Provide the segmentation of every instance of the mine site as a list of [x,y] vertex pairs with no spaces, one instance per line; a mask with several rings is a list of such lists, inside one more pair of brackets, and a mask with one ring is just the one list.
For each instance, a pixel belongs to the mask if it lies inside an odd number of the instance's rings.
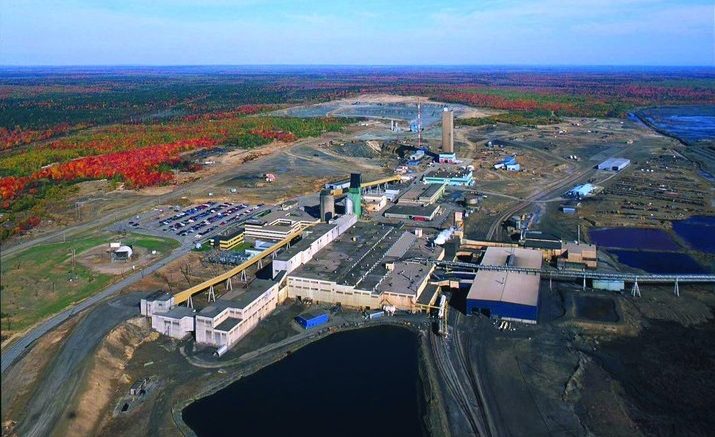
[[[715,280],[715,157],[712,137],[686,138],[659,125],[655,112],[630,111],[622,116],[529,113],[426,93],[392,91],[385,87],[341,96],[174,115],[162,121],[91,127],[5,149],[0,156],[0,170],[11,164],[28,168],[3,178],[5,240],[2,249],[2,436],[94,435],[284,435],[299,427],[320,427],[341,435],[417,435],[431,436],[494,435],[708,435],[715,424],[712,417]],[[163,148],[180,143],[167,159],[135,176],[140,161],[126,168],[107,157],[108,168],[91,173],[76,163],[107,155],[65,158],[58,151],[112,143],[111,155],[144,151],[122,143],[128,138],[151,143],[155,138]],[[33,146],[54,152],[53,162],[32,167]],[[23,215],[41,210],[39,223],[25,227]],[[12,208],[31,198],[31,208]],[[356,419],[367,423],[346,431]]]

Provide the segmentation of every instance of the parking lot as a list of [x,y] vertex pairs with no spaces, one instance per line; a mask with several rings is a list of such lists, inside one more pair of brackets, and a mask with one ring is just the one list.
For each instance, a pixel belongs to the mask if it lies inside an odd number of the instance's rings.
[[149,212],[136,216],[128,221],[120,223],[118,227],[122,230],[142,231],[151,234],[172,237],[186,243],[203,241],[215,235],[232,230],[264,209],[262,205],[235,204],[230,202],[207,202],[201,204],[185,208],[166,206],[155,207]]

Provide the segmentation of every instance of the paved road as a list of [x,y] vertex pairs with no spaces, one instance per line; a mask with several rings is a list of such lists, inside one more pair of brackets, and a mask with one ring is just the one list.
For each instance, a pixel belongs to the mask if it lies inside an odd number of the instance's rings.
[[6,369],[19,358],[32,343],[51,330],[58,326],[70,317],[117,293],[126,287],[140,280],[146,275],[150,274],[169,263],[183,256],[190,251],[190,246],[185,245],[176,249],[168,256],[141,271],[135,273],[110,286],[98,294],[89,297],[78,304],[56,315],[33,328],[24,336],[14,343],[6,348],[2,353],[1,362],[1,372],[5,373]]
[[78,323],[58,352],[52,359],[44,373],[36,390],[27,404],[27,413],[17,427],[17,434],[24,436],[46,436],[51,434],[61,416],[82,384],[89,363],[86,359],[98,346],[107,334],[122,322],[138,314],[138,304],[144,293],[131,293],[101,304]]

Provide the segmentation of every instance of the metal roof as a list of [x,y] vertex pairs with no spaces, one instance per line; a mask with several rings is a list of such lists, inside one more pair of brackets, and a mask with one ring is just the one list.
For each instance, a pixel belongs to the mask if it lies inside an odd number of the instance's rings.
[[[479,270],[466,298],[472,300],[498,301],[533,306],[538,305],[538,299],[540,278],[540,274],[525,273],[509,271]],[[513,255],[514,267],[534,269],[541,269],[542,263],[542,254],[536,250],[500,247],[488,247],[481,263],[483,265],[490,265],[501,266],[506,265],[509,255]]]

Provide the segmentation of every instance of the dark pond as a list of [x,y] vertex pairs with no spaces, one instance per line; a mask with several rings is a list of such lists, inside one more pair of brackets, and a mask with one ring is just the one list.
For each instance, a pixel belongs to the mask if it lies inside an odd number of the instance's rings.
[[631,267],[643,270],[649,273],[660,274],[696,274],[707,273],[707,271],[692,258],[688,254],[673,252],[661,252],[643,251],[621,250],[609,249],[608,252],[616,256],[619,262]]
[[685,220],[677,221],[673,221],[673,229],[677,235],[687,242],[689,246],[694,249],[709,253],[715,253],[715,216],[694,216]]
[[633,249],[650,250],[679,250],[678,246],[669,235],[665,231],[658,229],[636,228],[624,228],[600,228],[592,229],[588,232],[592,242],[605,248]]
[[418,339],[416,334],[403,328],[384,326],[338,333],[304,347],[282,360],[230,385],[214,394],[196,401],[185,408],[182,413],[183,420],[199,436],[306,436],[325,435],[348,436],[427,436],[422,421],[424,401],[418,371]]

